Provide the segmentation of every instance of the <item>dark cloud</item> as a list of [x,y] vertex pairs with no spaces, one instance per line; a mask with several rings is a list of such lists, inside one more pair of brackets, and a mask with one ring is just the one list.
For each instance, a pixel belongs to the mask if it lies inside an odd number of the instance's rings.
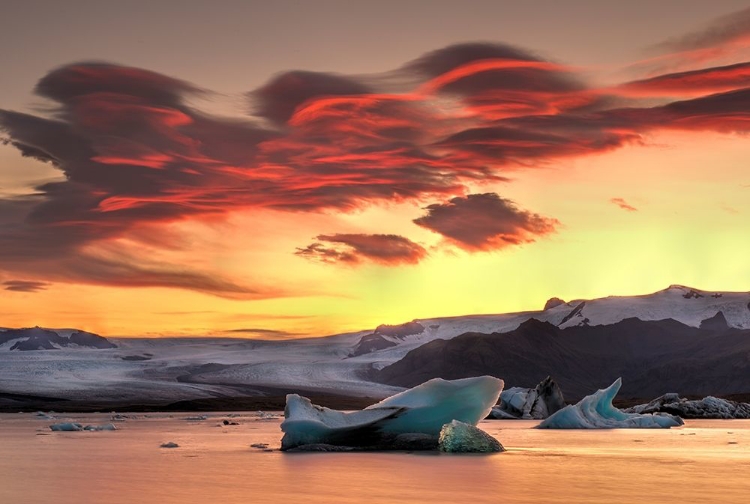
[[667,74],[647,79],[629,82],[618,87],[618,91],[643,96],[675,96],[712,93],[733,90],[740,88],[750,87],[750,61],[731,65]]
[[612,198],[611,197],[610,202],[611,203],[626,211],[631,212],[637,211],[639,210],[635,207],[629,204],[625,199],[621,198]]
[[296,254],[302,257],[326,263],[336,263],[357,264],[367,261],[389,266],[407,264],[415,264],[427,256],[427,251],[420,245],[402,236],[389,234],[336,234],[332,235],[320,235],[316,237],[317,241],[304,248],[298,248]]
[[459,67],[479,61],[490,60],[542,61],[530,52],[524,49],[507,44],[484,42],[455,44],[429,52],[406,65],[405,70],[409,72],[414,72],[429,77],[436,77],[449,72]]
[[48,289],[49,283],[45,282],[24,280],[8,280],[2,282],[3,289],[7,291],[33,293]]
[[279,124],[285,124],[294,114],[297,108],[313,98],[358,95],[371,94],[372,90],[365,85],[353,79],[344,76],[317,72],[301,71],[292,71],[281,74],[262,87],[248,94],[254,103],[253,111],[258,115]]
[[223,333],[243,334],[261,337],[286,338],[286,337],[299,336],[299,333],[287,332],[287,331],[259,328],[235,328],[237,329],[222,330]]
[[657,49],[675,51],[687,51],[713,48],[737,41],[750,42],[750,7],[721,17],[713,21],[702,29],[678,37],[672,38],[653,47]]
[[495,192],[482,194],[471,194],[465,197],[457,197],[444,204],[433,204],[426,207],[427,214],[413,221],[418,225],[438,233],[465,250],[474,251],[500,249],[515,245],[534,242],[537,238],[555,232],[560,223],[555,219],[549,218],[520,209],[514,202],[500,197]]
[[[673,129],[746,133],[750,128],[750,90],[745,79],[748,64],[660,76],[604,91],[591,88],[576,71],[517,48],[497,43],[459,44],[434,51],[390,73],[367,77],[298,71],[283,73],[248,95],[256,114],[239,120],[212,116],[192,108],[189,98],[205,92],[192,84],[147,70],[102,63],[77,63],[55,69],[39,81],[35,93],[53,103],[45,116],[0,110],[0,140],[18,149],[21,154],[55,166],[65,179],[40,185],[27,198],[0,198],[0,271],[31,276],[41,267],[51,279],[108,285],[161,286],[190,289],[226,296],[258,297],[279,295],[277,290],[237,284],[206,271],[179,270],[129,254],[114,256],[99,253],[121,238],[146,247],[180,249],[188,246],[159,236],[158,226],[186,219],[216,219],[238,210],[269,209],[298,212],[345,211],[383,202],[443,201],[465,193],[480,183],[508,181],[507,171],[570,157],[598,154],[641,141],[650,132]],[[474,196],[454,199],[417,221],[422,225],[437,230],[466,248],[494,248],[486,243],[526,242],[555,228],[553,220],[529,214],[500,198],[492,204]],[[424,249],[402,237],[382,238],[389,235],[324,235],[298,254],[330,262],[355,263],[366,260],[387,264],[414,263],[424,257]],[[523,216],[515,232],[489,226],[464,239],[446,228],[447,214],[459,215],[478,201],[492,205],[500,222],[501,206],[509,215]],[[685,101],[640,101],[639,91],[672,87],[690,89]]]

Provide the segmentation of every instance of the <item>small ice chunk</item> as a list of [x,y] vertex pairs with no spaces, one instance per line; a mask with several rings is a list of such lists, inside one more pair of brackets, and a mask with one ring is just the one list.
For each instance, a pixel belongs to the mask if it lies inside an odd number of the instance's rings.
[[114,424],[110,423],[106,424],[100,425],[89,425],[85,426],[83,430],[90,431],[113,431],[117,430]]
[[440,431],[439,440],[439,447],[440,451],[452,453],[491,453],[504,451],[504,448],[497,439],[476,427],[456,420],[451,421],[453,422],[444,425]]
[[172,442],[168,442],[160,445],[161,448],[177,448],[180,446],[176,443]]
[[51,431],[82,431],[83,427],[80,423],[68,422],[59,423],[51,425],[50,426]]
[[185,418],[185,420],[190,421],[203,421],[208,419],[209,418],[205,415],[198,415],[196,416],[190,416]]
[[553,414],[536,427],[540,428],[563,429],[596,429],[619,428],[668,428],[683,425],[682,418],[666,414],[648,414],[626,413],[614,407],[612,401],[621,387],[621,381],[619,377],[610,387],[603,389],[583,398],[577,405],[569,405]]

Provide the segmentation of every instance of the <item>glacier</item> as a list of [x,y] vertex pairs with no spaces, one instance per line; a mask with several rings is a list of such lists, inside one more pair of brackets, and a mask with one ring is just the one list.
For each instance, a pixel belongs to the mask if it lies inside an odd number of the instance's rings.
[[622,383],[619,377],[612,385],[585,397],[575,405],[569,405],[553,414],[538,425],[537,428],[560,429],[597,429],[620,428],[668,428],[683,425],[682,418],[667,414],[648,414],[626,413],[614,407],[612,401],[620,389]]
[[402,449],[436,447],[440,432],[444,425],[456,420],[473,426],[486,416],[497,401],[504,384],[503,380],[488,376],[455,380],[433,379],[415,387],[387,398],[362,410],[351,412],[344,412],[314,405],[310,400],[295,394],[288,395],[281,429],[284,433],[281,444],[281,450],[320,445],[377,449]]
[[499,404],[492,409],[488,418],[499,419],[545,419],[565,406],[564,396],[559,386],[552,378],[548,376],[533,388],[512,387],[501,392]]

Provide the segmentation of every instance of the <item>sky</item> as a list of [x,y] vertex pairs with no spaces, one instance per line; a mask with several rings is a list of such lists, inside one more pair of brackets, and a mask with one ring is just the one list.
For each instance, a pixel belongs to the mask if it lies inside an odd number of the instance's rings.
[[552,297],[571,299],[650,293],[676,283],[709,290],[750,290],[750,170],[750,7],[742,1],[583,1],[177,2],[50,2],[4,1],[0,43],[0,326],[76,327],[108,336],[168,336],[199,335],[276,338],[326,335],[429,317],[536,310]]

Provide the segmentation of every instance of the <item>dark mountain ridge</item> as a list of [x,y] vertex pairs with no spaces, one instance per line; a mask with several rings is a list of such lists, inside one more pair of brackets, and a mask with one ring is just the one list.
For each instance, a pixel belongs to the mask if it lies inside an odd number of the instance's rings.
[[694,395],[746,393],[750,382],[750,330],[730,328],[721,323],[723,316],[718,315],[698,329],[670,319],[648,322],[633,317],[610,325],[568,327],[563,330],[547,322],[530,319],[512,331],[504,333],[467,333],[449,340],[435,340],[411,351],[402,359],[374,373],[373,379],[385,384],[411,387],[434,377],[453,379],[486,374],[503,378],[508,386],[531,387],[548,375],[554,376],[568,399],[575,400],[610,384],[618,377],[623,378],[622,397],[652,398],[670,392]]
[[17,351],[55,350],[65,347],[75,346],[84,348],[99,349],[116,348],[117,346],[105,338],[96,334],[83,331],[74,331],[68,336],[62,336],[56,331],[39,327],[34,328],[8,329],[0,332],[0,345],[16,340],[8,350]]

